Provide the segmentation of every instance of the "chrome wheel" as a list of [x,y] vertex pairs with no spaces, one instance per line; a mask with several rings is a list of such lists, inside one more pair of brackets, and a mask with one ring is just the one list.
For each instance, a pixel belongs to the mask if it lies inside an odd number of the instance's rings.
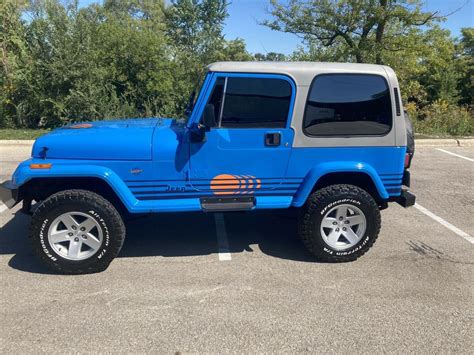
[[357,206],[346,204],[342,204],[330,209],[323,218],[321,224],[321,234],[326,244],[336,250],[345,250],[350,248],[357,244],[364,235],[367,224],[364,213]]
[[73,260],[83,260],[89,258],[97,252],[102,244],[103,236],[102,228],[94,218],[87,214],[80,212],[67,212],[56,218],[52,223],[48,231],[48,240],[50,245],[57,254],[66,259]]

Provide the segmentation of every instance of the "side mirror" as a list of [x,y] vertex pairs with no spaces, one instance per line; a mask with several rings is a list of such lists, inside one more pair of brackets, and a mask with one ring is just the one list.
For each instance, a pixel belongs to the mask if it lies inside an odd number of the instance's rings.
[[215,127],[217,124],[215,114],[215,106],[212,104],[206,104],[205,108],[204,109],[201,121],[201,124],[205,126],[208,131],[211,127]]
[[206,137],[206,132],[210,131],[210,127],[214,127],[217,125],[215,115],[215,106],[212,104],[207,104],[204,109],[201,119],[200,123],[194,123],[190,128],[190,135],[189,137],[191,142],[196,143],[200,143],[205,141]]
[[198,124],[194,123],[190,128],[189,133],[189,138],[190,142],[195,143],[201,143],[205,141],[206,139],[206,133],[209,129],[203,125],[199,123]]

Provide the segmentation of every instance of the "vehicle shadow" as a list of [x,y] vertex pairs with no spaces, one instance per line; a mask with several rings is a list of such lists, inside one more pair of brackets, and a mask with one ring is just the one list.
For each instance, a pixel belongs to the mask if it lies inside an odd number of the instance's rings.
[[[218,239],[216,231],[214,214],[194,213],[170,213],[138,217],[127,222],[127,237],[119,257],[150,257],[154,256],[171,257],[209,255],[218,253]],[[299,240],[296,233],[296,219],[295,214],[288,211],[269,211],[247,213],[224,213],[225,226],[230,253],[253,252],[255,244],[265,254],[270,256],[304,262],[315,262],[315,260]],[[9,266],[18,270],[35,273],[51,273],[48,269],[43,266],[32,253],[27,235],[30,217],[18,212],[11,220],[0,229],[0,255],[11,254],[15,255],[9,260]]]

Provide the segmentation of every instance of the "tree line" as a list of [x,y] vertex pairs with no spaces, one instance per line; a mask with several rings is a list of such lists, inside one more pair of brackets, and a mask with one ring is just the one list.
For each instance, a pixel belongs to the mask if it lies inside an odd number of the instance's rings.
[[226,39],[223,30],[228,14],[228,0],[107,0],[84,7],[78,7],[78,1],[38,0],[3,0],[0,4],[0,128],[54,128],[70,122],[125,117],[146,117],[155,116],[182,117],[190,94],[200,82],[207,64],[220,60],[333,61],[374,63],[389,65],[397,71],[406,108],[411,114],[419,131],[427,133],[444,133],[463,135],[474,133],[472,112],[474,65],[474,28],[463,28],[457,39],[439,25],[449,14],[423,11],[419,0],[269,0],[268,9],[270,18],[261,24],[277,31],[292,33],[301,38],[301,45],[293,54],[269,53],[248,53],[243,39]]

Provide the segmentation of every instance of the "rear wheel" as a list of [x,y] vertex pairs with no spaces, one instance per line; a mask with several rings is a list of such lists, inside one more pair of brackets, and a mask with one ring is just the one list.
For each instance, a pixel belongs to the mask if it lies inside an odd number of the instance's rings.
[[40,204],[33,215],[30,235],[34,251],[47,266],[60,273],[71,274],[79,274],[99,272],[105,270],[113,259],[117,256],[122,246],[125,235],[125,227],[119,213],[109,202],[99,195],[85,190],[66,190],[52,195]]
[[358,187],[350,185],[333,185],[315,192],[309,198],[301,213],[299,223],[299,233],[303,242],[310,252],[322,261],[331,262],[339,262],[352,261],[363,255],[373,244],[378,236],[381,224],[381,218],[377,204],[370,194]]

